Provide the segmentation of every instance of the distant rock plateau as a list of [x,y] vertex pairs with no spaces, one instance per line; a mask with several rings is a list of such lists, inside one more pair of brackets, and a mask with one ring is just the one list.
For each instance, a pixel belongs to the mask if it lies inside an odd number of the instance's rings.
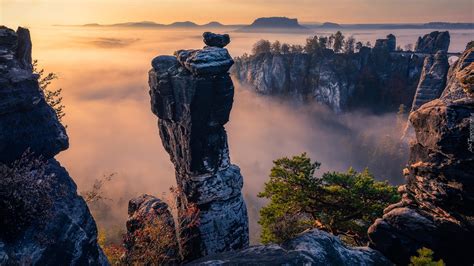
[[[423,72],[425,70],[424,82],[420,86],[425,87],[424,83],[430,84],[443,80],[448,70],[446,52],[449,46],[450,38],[448,32],[434,32],[420,38],[418,47],[419,53],[396,51],[396,37],[390,33],[385,39],[378,39],[373,48],[363,46],[359,51],[352,53],[336,53],[331,49],[324,48],[316,55],[303,52],[273,53],[262,53],[245,57],[235,58],[235,63],[231,70],[232,74],[241,82],[260,94],[276,96],[301,103],[317,102],[325,105],[337,113],[349,112],[355,110],[362,110],[377,113],[392,112],[397,110],[400,105],[411,106]],[[428,97],[428,92],[419,91],[418,102],[424,97]],[[430,99],[440,95],[439,88]],[[441,55],[435,55],[437,51],[441,51]],[[432,58],[425,62],[425,57]],[[444,87],[442,83],[437,87]]]

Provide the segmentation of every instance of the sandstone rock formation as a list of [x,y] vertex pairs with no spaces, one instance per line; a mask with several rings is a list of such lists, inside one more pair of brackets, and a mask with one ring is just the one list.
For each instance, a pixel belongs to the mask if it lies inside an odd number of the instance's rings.
[[133,265],[139,263],[146,264],[145,261],[151,260],[156,264],[170,264],[177,263],[181,260],[179,252],[179,245],[175,230],[175,223],[173,217],[168,208],[168,205],[159,199],[149,195],[142,195],[129,201],[128,212],[129,217],[126,225],[127,229],[127,233],[124,239],[124,246],[126,250],[122,260],[128,265]]
[[36,75],[32,73],[31,58],[31,43],[28,30],[19,28],[18,33],[5,27],[0,27],[0,97],[1,101],[0,112],[2,125],[0,129],[0,149],[5,152],[0,152],[0,162],[11,162],[19,157],[28,148],[37,155],[42,155],[47,158],[51,158],[61,151],[68,148],[68,139],[64,127],[57,121],[54,111],[48,105],[39,89]]
[[440,97],[446,85],[446,80],[449,68],[448,58],[445,52],[439,50],[435,55],[431,55],[425,58],[422,73],[418,85],[410,112],[416,111],[423,104]]
[[349,266],[356,265],[391,265],[391,262],[378,252],[366,247],[351,248],[342,243],[339,238],[326,232],[316,230],[312,230],[303,234],[280,245],[274,244],[253,246],[239,251],[229,252],[208,256],[190,263],[189,265],[345,265]]
[[425,35],[423,37],[419,37],[415,46],[415,52],[424,53],[434,54],[439,51],[447,52],[449,48],[450,40],[450,36],[448,31],[441,32],[435,31]]
[[226,46],[230,43],[230,36],[227,34],[217,34],[210,32],[204,32],[203,35],[203,40],[206,45],[216,47],[222,48]]
[[401,104],[410,107],[421,75],[424,58],[422,55],[416,55],[391,52],[396,44],[395,37],[389,35],[380,45],[382,49],[363,47],[359,52],[350,54],[339,54],[327,49],[316,56],[305,53],[291,53],[283,54],[265,53],[253,56],[237,58],[235,64],[231,70],[236,78],[259,93],[268,95],[281,96],[301,102],[318,102],[326,105],[338,114],[356,109],[363,109],[379,113],[390,111],[396,111]]
[[[44,96],[39,87],[36,75],[32,73],[31,56],[31,42],[28,29],[19,28],[17,32],[5,27],[0,27],[0,164],[7,165],[20,158],[28,148],[36,156],[40,156],[46,165],[44,176],[51,177],[30,182],[47,182],[48,191],[46,196],[49,208],[45,213],[47,217],[35,217],[18,232],[15,231],[6,238],[0,237],[0,265],[107,265],[108,263],[97,243],[97,228],[85,202],[77,193],[77,187],[67,172],[53,157],[60,152],[68,148],[68,138],[64,128],[58,120],[55,112],[46,102]],[[7,191],[16,190],[15,194],[28,195],[29,186],[23,187],[0,187],[0,197]],[[17,226],[17,224],[10,224],[1,228],[1,235],[4,236],[6,231]],[[17,199],[2,199],[2,203]],[[36,169],[31,169],[30,174],[34,176]],[[2,215],[9,211],[2,208]],[[19,217],[24,214],[18,212],[14,213]]]
[[152,60],[153,69],[149,73],[149,80],[152,112],[158,116],[158,126],[163,144],[175,167],[177,183],[180,193],[181,209],[188,204],[196,204],[200,212],[196,237],[186,243],[183,249],[188,254],[183,254],[186,260],[197,258],[205,255],[243,248],[248,245],[248,221],[246,208],[241,192],[243,181],[239,167],[230,163],[228,144],[224,126],[228,121],[233,101],[234,89],[228,70],[234,62],[225,48],[207,46],[199,50],[182,50],[175,53],[176,57],[168,56],[159,56]]
[[[449,68],[448,57],[444,51],[439,51],[434,55],[428,55],[425,59],[421,76],[415,94],[411,108],[410,113],[415,111],[422,105],[440,97],[446,85],[446,80]],[[414,138],[414,131],[411,124],[408,120],[402,137],[407,143]]]
[[472,122],[474,111],[474,97],[465,92],[464,86],[468,85],[459,74],[473,65],[474,49],[467,49],[458,62],[452,66],[449,72],[447,85],[441,97],[425,104],[410,115],[409,119],[415,129],[416,141],[411,146],[409,166],[403,171],[408,183],[398,189],[402,195],[402,201],[386,208],[382,218],[377,220],[369,229],[370,246],[380,251],[397,264],[406,264],[410,256],[414,255],[419,248],[426,247],[433,250],[437,258],[441,258],[449,265],[472,265],[474,261],[472,254],[472,239],[474,239],[474,167],[474,154],[471,146]]

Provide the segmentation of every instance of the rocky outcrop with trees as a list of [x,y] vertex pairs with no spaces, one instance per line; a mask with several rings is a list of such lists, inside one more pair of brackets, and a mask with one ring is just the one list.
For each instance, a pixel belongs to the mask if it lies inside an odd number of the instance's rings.
[[109,265],[97,242],[97,230],[96,225],[83,198],[77,194],[77,187],[68,173],[53,156],[68,148],[68,136],[55,111],[48,103],[38,81],[39,76],[33,73],[31,54],[32,48],[29,31],[20,27],[16,32],[0,25],[0,218],[0,265]]
[[[238,80],[246,84],[259,93],[263,94],[280,96],[302,102],[317,102],[325,104],[337,113],[349,111],[356,109],[362,109],[378,113],[397,110],[400,105],[411,106],[414,95],[422,72],[424,61],[426,55],[406,51],[402,52],[396,51],[396,37],[391,34],[385,39],[378,40],[372,49],[369,43],[364,44],[351,37],[345,38],[342,33],[338,32],[328,37],[316,36],[308,38],[305,46],[282,44],[277,41],[273,43],[263,40],[256,43],[252,54],[236,58],[232,72]],[[440,50],[446,50],[449,45],[449,33],[442,33],[441,40],[427,46]]]
[[472,135],[473,129],[474,99],[472,92],[474,86],[473,71],[474,48],[468,48],[450,69],[447,84],[440,98],[424,104],[411,114],[409,119],[415,131],[416,139],[410,149],[410,158],[408,166],[403,172],[408,183],[398,189],[402,196],[401,201],[385,209],[383,217],[377,220],[369,229],[370,246],[380,251],[394,262],[402,265],[408,263],[409,257],[416,254],[416,250],[425,247],[433,250],[435,258],[441,258],[449,265],[472,265],[474,261],[472,254],[472,239],[474,239],[474,184],[473,180],[474,174],[474,155]]

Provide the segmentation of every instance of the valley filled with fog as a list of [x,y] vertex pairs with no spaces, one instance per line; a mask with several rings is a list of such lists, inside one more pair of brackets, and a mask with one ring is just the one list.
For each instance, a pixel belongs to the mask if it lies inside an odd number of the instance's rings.
[[[81,191],[90,190],[95,180],[110,173],[117,173],[105,187],[106,204],[113,208],[107,208],[95,218],[99,226],[122,227],[126,218],[128,199],[146,193],[160,196],[176,183],[174,169],[162,145],[158,132],[156,117],[151,113],[148,91],[148,71],[151,67],[150,62],[157,55],[170,54],[179,49],[201,48],[203,44],[201,36],[203,29],[157,29],[102,27],[74,27],[53,26],[30,28],[33,45],[33,57],[46,72],[55,72],[59,78],[52,83],[51,88],[62,88],[66,115],[64,119],[70,140],[70,148],[59,155],[58,159],[68,170]],[[387,180],[393,184],[403,183],[401,171],[408,154],[406,149],[399,141],[397,118],[395,113],[376,116],[360,113],[348,113],[336,115],[325,107],[314,104],[309,106],[299,106],[281,99],[259,96],[245,84],[240,84],[234,79],[236,93],[230,121],[226,126],[228,134],[232,162],[240,166],[244,179],[244,192],[249,210],[252,230],[256,230],[257,210],[262,203],[256,197],[267,178],[274,159],[307,152],[312,159],[322,163],[318,176],[326,171],[345,171],[351,166],[360,171],[368,166],[378,180]],[[232,40],[228,48],[231,56],[239,56],[250,52],[254,43],[261,39],[276,40],[292,44],[303,44],[310,34],[248,33],[239,33],[228,30]],[[429,29],[407,30],[380,30],[342,31],[345,36],[353,36],[358,40],[374,44],[376,39],[383,38],[390,33],[396,36],[398,45],[415,44],[418,36],[430,33]],[[450,52],[462,52],[474,34],[474,30],[451,30]],[[329,35],[335,31],[314,31],[315,35]]]

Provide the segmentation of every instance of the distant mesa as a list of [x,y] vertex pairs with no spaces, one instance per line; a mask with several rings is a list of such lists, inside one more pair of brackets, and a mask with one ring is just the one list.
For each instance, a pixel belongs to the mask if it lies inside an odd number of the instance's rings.
[[267,17],[263,18],[259,18],[254,21],[251,25],[243,27],[236,31],[247,32],[255,32],[276,31],[286,30],[297,31],[306,31],[309,29],[299,24],[296,18],[293,19],[285,17]]
[[342,27],[341,25],[336,23],[330,22],[327,22],[323,23],[320,27],[320,28],[329,29],[341,29]]
[[196,27],[200,26],[195,23],[190,21],[185,21],[183,22],[175,22],[171,24],[170,24],[167,26],[174,27]]
[[202,25],[202,27],[223,27],[226,25],[220,24],[222,23],[215,21],[211,21],[213,22],[210,22],[206,24]]

